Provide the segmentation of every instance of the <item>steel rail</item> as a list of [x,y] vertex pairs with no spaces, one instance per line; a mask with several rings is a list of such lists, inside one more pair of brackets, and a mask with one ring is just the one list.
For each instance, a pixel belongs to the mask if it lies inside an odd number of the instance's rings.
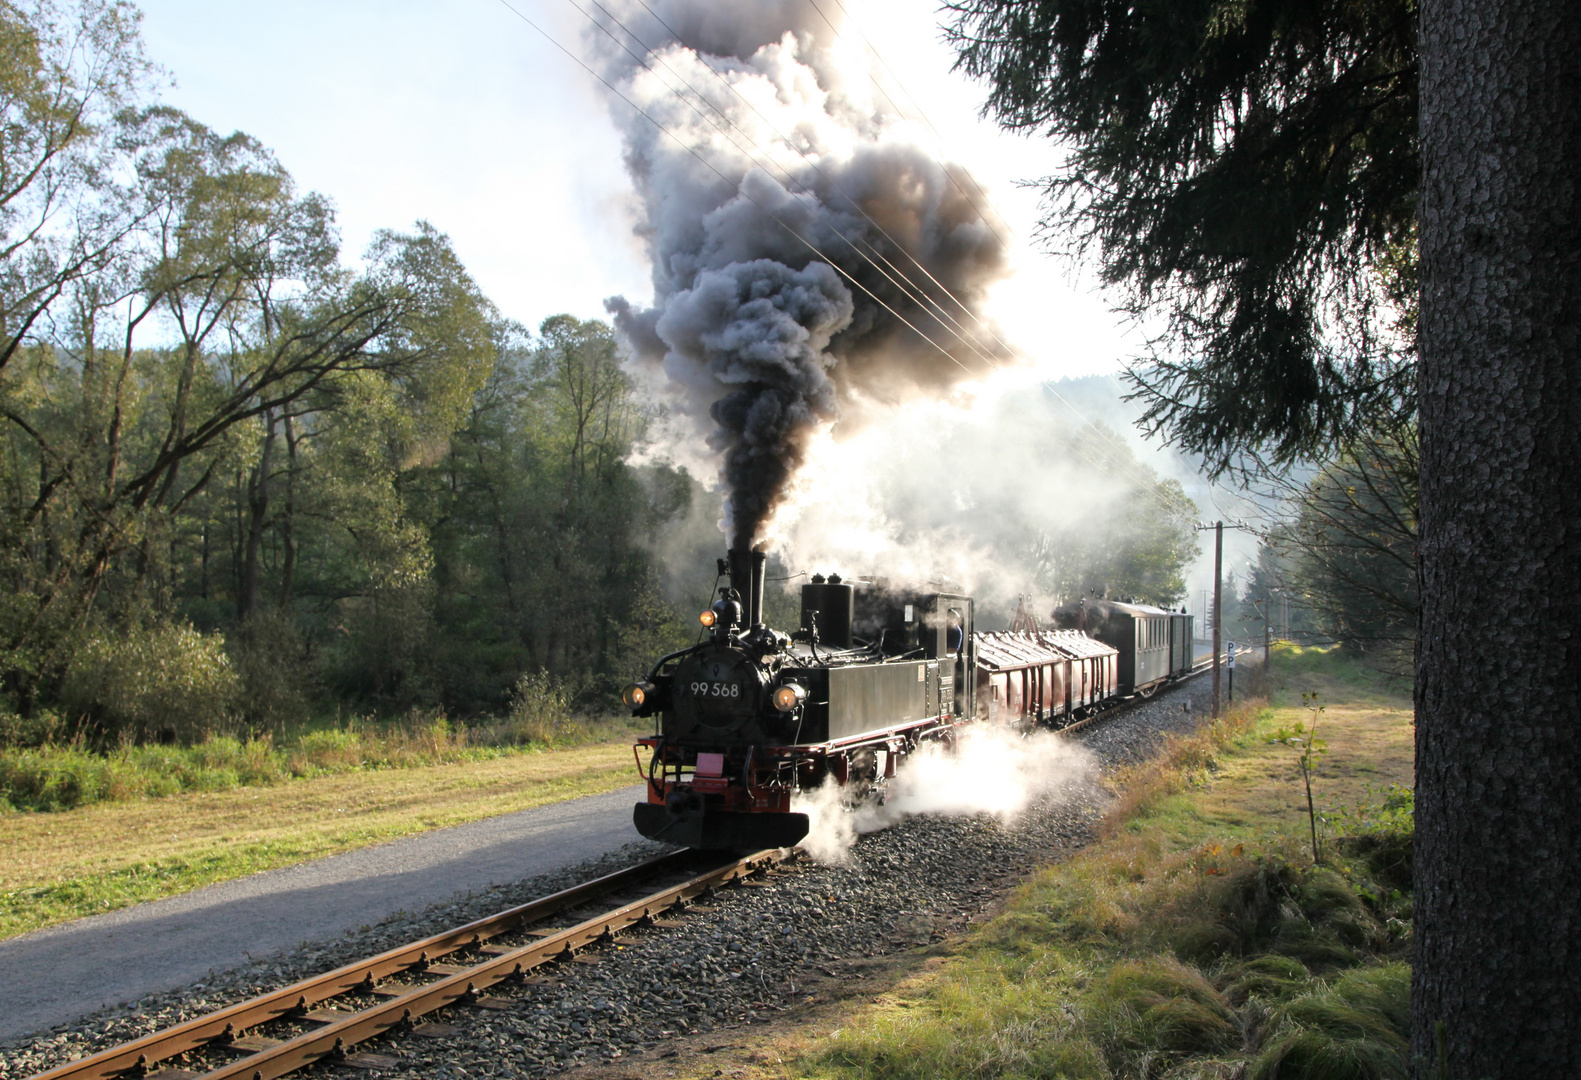
[[[466,925],[342,967],[37,1075],[33,1080],[114,1080],[145,1075],[160,1063],[187,1051],[226,1046],[249,1029],[273,1020],[301,1018],[317,1004],[351,991],[369,991],[390,975],[422,973],[435,958],[459,951],[655,874],[678,869],[697,859],[696,852],[680,851],[655,858]],[[475,997],[481,991],[542,964],[570,956],[577,950],[720,885],[758,872],[786,857],[785,849],[774,849],[741,858],[584,922],[426,985],[203,1075],[207,1078],[245,1077],[254,1080],[271,1080],[315,1061],[342,1056],[348,1047],[450,1004]]]

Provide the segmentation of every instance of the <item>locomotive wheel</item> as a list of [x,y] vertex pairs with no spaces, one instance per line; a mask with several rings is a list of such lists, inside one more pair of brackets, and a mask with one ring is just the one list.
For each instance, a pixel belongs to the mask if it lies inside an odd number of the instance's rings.
[[844,802],[853,806],[867,800],[870,795],[877,777],[877,756],[873,750],[859,750],[849,756],[847,770],[847,780],[844,786]]

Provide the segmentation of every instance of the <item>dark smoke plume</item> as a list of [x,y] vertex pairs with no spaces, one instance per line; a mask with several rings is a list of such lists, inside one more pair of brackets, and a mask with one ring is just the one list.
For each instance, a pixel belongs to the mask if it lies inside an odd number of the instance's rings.
[[[805,2],[712,3],[675,1],[621,12],[621,21],[653,48],[642,65],[607,46],[602,52],[624,92],[685,145],[624,110],[626,161],[642,201],[640,226],[653,266],[654,306],[639,310],[618,296],[607,303],[637,365],[663,370],[689,416],[711,423],[707,443],[721,454],[731,546],[750,546],[759,539],[816,436],[869,400],[893,403],[987,373],[995,348],[949,294],[976,310],[988,285],[1006,272],[1002,244],[964,192],[973,190],[962,169],[938,165],[921,150],[890,135],[900,119],[873,102],[863,58],[850,58],[835,31]],[[952,325],[937,314],[936,304],[966,327]]]

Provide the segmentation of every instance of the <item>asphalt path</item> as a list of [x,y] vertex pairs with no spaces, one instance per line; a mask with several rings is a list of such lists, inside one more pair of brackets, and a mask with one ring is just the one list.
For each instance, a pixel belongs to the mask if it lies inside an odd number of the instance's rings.
[[629,808],[642,797],[642,785],[461,825],[207,887],[186,894],[98,915],[0,942],[0,1041],[69,1023],[97,1010],[200,982],[209,971],[221,971],[307,943],[334,938],[403,911],[414,912],[443,901],[562,868],[606,853],[636,838]]

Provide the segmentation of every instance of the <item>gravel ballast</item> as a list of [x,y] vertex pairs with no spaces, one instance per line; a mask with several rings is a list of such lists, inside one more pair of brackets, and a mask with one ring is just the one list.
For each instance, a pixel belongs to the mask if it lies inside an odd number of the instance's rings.
[[[904,952],[963,928],[992,906],[1030,867],[1059,858],[1089,842],[1106,798],[1094,783],[1030,807],[1006,824],[988,815],[917,817],[861,838],[842,865],[801,861],[757,884],[721,891],[705,913],[687,913],[676,928],[640,931],[599,952],[600,962],[539,969],[546,981],[524,986],[505,984],[489,993],[508,1002],[503,1009],[455,1008],[428,1017],[453,1030],[438,1037],[399,1036],[357,1048],[397,1060],[380,1071],[320,1066],[312,1076],[393,1075],[452,1080],[544,1076],[592,1062],[629,1057],[676,1037],[766,1020],[806,997],[810,982],[854,977],[865,958]],[[202,984],[97,1014],[63,1030],[0,1045],[0,1080],[17,1080],[275,988],[639,862],[668,848],[644,840],[563,871],[539,876],[412,915],[400,915],[341,939],[313,944],[207,977]],[[1145,759],[1156,749],[1163,732],[1192,729],[1212,694],[1208,679],[1198,678],[1071,736],[1091,751],[1105,771]]]

